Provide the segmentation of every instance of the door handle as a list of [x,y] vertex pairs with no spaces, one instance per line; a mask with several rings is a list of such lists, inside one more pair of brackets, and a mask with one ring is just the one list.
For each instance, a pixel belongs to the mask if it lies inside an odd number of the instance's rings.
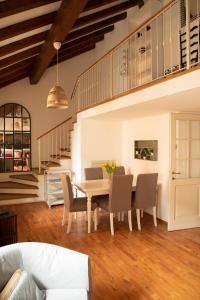
[[176,172],[172,171],[172,174],[175,175],[180,175],[181,173],[180,172]]

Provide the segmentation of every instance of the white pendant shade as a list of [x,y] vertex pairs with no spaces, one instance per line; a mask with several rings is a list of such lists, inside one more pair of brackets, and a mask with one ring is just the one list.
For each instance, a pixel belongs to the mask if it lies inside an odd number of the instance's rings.
[[55,85],[49,92],[47,99],[47,108],[65,109],[69,107],[67,96],[66,96],[64,91],[62,87],[58,85]]

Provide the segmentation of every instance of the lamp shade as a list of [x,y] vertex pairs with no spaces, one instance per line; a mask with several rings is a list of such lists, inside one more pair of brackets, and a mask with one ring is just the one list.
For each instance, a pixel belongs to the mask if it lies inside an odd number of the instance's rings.
[[69,107],[67,96],[66,96],[64,91],[62,87],[58,85],[55,85],[49,92],[47,99],[47,108],[65,109]]

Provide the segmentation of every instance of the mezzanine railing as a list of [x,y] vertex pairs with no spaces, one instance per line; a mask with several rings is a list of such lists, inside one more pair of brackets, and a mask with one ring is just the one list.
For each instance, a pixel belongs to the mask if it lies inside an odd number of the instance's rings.
[[158,13],[130,35],[119,44],[78,77],[72,96],[72,119],[76,122],[76,114],[95,105],[120,96],[136,88],[169,76],[170,75],[199,64],[199,60],[200,10],[200,0],[173,0]]

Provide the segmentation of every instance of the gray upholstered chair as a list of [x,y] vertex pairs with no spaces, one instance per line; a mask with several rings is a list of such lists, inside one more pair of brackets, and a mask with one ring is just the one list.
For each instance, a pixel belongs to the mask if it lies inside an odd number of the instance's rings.
[[[114,231],[113,218],[115,213],[124,212],[124,211],[128,211],[128,218],[129,228],[131,232],[132,230],[131,205],[132,189],[133,175],[117,175],[112,177],[112,178],[109,195],[105,195],[97,196],[94,197],[94,200],[98,203],[99,207],[109,212],[110,214],[110,222],[111,234],[114,235]],[[96,229],[97,223],[97,221],[95,224],[95,231],[97,228]]]
[[[83,211],[87,211],[87,197],[74,197],[73,194],[72,185],[69,176],[64,173],[61,174],[61,179],[64,196],[64,205],[63,218],[62,225],[64,226],[68,216],[68,220],[67,233],[70,233],[71,226],[73,213]],[[95,211],[95,216],[94,220],[96,223],[97,217],[97,205],[93,200],[91,210]]]
[[153,209],[153,215],[154,225],[157,226],[156,212],[157,198],[157,187],[158,173],[150,173],[148,174],[139,174],[137,177],[136,191],[132,193],[132,208],[136,209],[137,220],[138,230],[141,230],[140,214],[141,213],[139,212],[152,207]]
[[85,179],[88,180],[94,180],[103,179],[103,171],[101,167],[94,167],[90,168],[86,168],[84,169],[85,173]]
[[116,168],[113,173],[113,175],[125,175],[125,170],[124,166],[120,166],[116,167]]
[[[27,242],[23,243],[19,243],[6,246],[0,248],[0,291],[1,291],[15,271],[20,268],[28,272],[33,278],[39,289],[45,291],[46,296],[45,299],[68,299],[72,300],[82,299],[86,300],[90,299],[91,289],[90,258],[84,254],[51,244],[31,242]],[[25,299],[23,293],[19,290],[20,294],[15,297],[11,295],[10,299]],[[30,297],[25,298],[31,300],[31,287],[29,284],[28,289],[30,293]]]

